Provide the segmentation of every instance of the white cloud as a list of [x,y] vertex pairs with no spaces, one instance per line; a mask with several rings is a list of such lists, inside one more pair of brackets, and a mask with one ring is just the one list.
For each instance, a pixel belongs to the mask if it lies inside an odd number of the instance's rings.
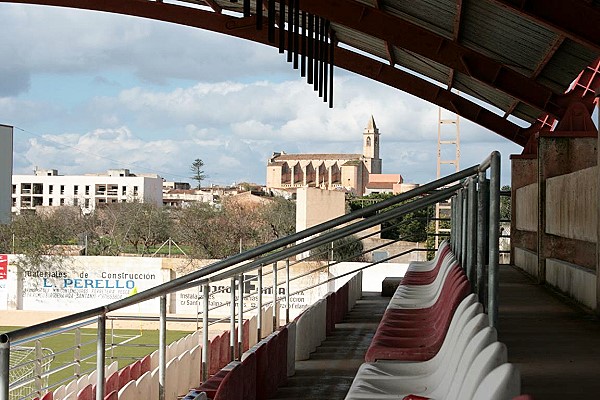
[[[14,124],[28,131],[20,133],[15,143],[15,170],[28,174],[34,166],[59,169],[63,173],[99,172],[109,168],[126,167],[138,172],[156,172],[172,179],[186,180],[192,160],[202,157],[210,181],[224,183],[243,180],[264,182],[266,158],[274,151],[301,152],[360,152],[362,132],[371,114],[381,131],[384,172],[403,174],[409,181],[422,182],[435,178],[438,108],[381,84],[338,70],[335,76],[335,108],[331,111],[275,49],[191,28],[135,18],[57,8],[1,4],[0,15],[11,35],[0,40],[0,52],[4,54],[0,85],[0,123]],[[465,120],[461,120],[461,166],[478,163],[493,149],[500,148],[503,154],[520,151],[519,147]],[[88,85],[71,87],[65,83],[57,93],[44,91],[45,78],[59,82],[77,75]]]

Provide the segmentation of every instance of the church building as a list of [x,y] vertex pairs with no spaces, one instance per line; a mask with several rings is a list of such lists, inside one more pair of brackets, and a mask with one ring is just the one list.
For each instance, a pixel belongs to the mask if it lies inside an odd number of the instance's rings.
[[371,174],[381,174],[382,168],[382,161],[379,155],[380,143],[379,138],[380,134],[372,115],[363,133],[363,149],[362,154],[288,154],[282,151],[274,153],[268,160],[266,185],[268,189],[279,189],[303,187],[315,187],[330,190],[344,190],[359,195],[363,195]]

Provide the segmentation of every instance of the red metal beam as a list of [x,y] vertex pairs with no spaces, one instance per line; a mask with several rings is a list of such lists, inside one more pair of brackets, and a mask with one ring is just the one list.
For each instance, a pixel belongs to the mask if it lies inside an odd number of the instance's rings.
[[502,0],[493,0],[498,4],[518,12],[527,17],[553,30],[558,31],[573,40],[600,53],[600,8],[591,4],[587,1],[579,0]]
[[380,39],[454,69],[516,98],[538,109],[558,117],[562,116],[565,110],[565,105],[559,94],[555,94],[547,87],[493,59],[459,44],[452,40],[400,18],[352,0],[302,0],[302,8],[309,12],[326,18],[331,21]]
[[[340,67],[388,85],[450,110],[522,146],[528,141],[523,129],[512,123],[476,104],[449,91],[408,73],[352,51],[336,47],[335,52],[335,64]],[[266,30],[255,30],[255,17],[238,18],[197,9],[170,4],[137,0],[104,0],[100,3],[96,0],[0,0],[0,2],[35,4],[101,11],[147,18],[199,28],[225,34],[275,47],[278,47],[278,43],[269,44]]]

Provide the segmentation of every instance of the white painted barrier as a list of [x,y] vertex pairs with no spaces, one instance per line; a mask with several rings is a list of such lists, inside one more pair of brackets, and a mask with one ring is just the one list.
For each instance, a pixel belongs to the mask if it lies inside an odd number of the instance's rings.
[[295,374],[295,366],[296,356],[295,358],[296,350],[296,322],[292,321],[287,325],[288,331],[288,335],[287,358],[287,376],[290,377]]

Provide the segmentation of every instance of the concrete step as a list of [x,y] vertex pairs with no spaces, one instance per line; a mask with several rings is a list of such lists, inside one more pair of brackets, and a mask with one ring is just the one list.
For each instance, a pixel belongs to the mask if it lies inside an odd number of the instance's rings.
[[342,323],[336,324],[336,328],[307,360],[296,362],[296,375],[289,378],[286,385],[279,388],[276,394],[272,399],[291,400],[343,400],[360,365],[364,362],[364,356],[390,298],[381,297],[379,293],[363,293],[363,296],[346,316]]

